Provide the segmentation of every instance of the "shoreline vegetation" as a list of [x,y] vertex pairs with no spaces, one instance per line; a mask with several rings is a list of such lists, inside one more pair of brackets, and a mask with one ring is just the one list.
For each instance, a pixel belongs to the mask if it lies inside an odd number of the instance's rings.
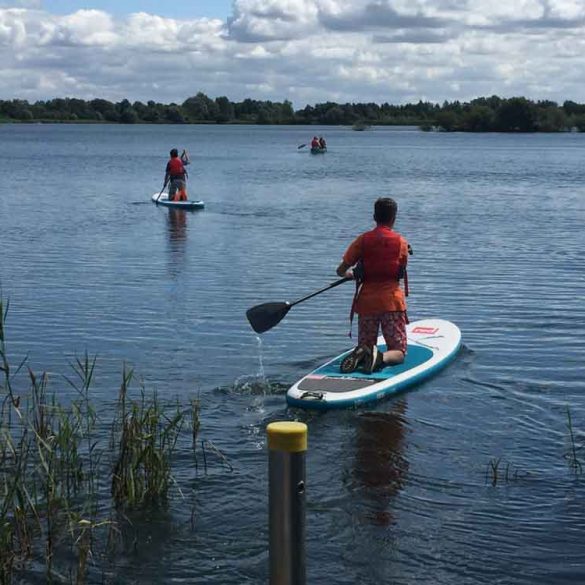
[[[28,366],[26,358],[14,367],[8,358],[5,327],[8,305],[0,297],[0,494],[0,584],[28,581],[33,574],[45,576],[46,582],[86,583],[91,574],[103,581],[115,574],[116,562],[130,550],[137,550],[146,540],[139,528],[142,519],[152,513],[164,514],[170,507],[191,505],[190,527],[194,529],[195,507],[193,486],[184,494],[174,474],[178,457],[192,457],[198,469],[196,448],[200,427],[200,402],[193,398],[182,404],[178,400],[163,400],[154,392],[130,390],[134,373],[124,365],[118,393],[109,410],[99,412],[91,397],[97,359],[86,354],[73,360],[71,374],[53,382],[58,390],[49,391],[49,378],[45,372],[38,375]],[[209,441],[201,441],[204,469],[207,474],[206,446],[225,462],[225,456]],[[68,398],[57,398],[64,392],[58,385],[69,387]]]
[[585,132],[585,105],[568,100],[561,105],[549,100],[532,101],[524,97],[501,98],[497,96],[480,97],[468,102],[453,101],[440,104],[420,101],[415,104],[338,103],[328,101],[294,111],[291,101],[276,102],[248,99],[234,103],[224,96],[213,99],[200,92],[181,103],[164,104],[152,101],[132,103],[126,99],[116,103],[101,99],[85,100],[74,98],[59,98],[31,103],[20,99],[0,100],[0,123],[172,124],[248,124],[271,125],[343,125],[361,129],[373,126],[417,126],[424,131],[501,132]]

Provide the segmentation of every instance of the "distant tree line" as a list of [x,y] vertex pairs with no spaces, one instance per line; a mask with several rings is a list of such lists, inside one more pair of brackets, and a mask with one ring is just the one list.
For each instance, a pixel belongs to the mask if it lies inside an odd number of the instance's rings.
[[415,104],[398,105],[369,103],[351,103],[339,104],[332,102],[321,103],[295,111],[290,101],[277,102],[248,99],[234,103],[224,96],[213,99],[200,92],[181,103],[164,104],[152,101],[145,103],[138,101],[132,103],[126,99],[116,103],[101,99],[85,100],[73,98],[59,98],[31,103],[25,100],[0,100],[0,122],[84,122],[136,124],[141,123],[167,123],[178,124],[201,123],[283,124],[362,125],[416,125],[425,130],[484,132],[558,132],[572,130],[585,131],[585,105],[566,100],[561,107],[554,101],[532,101],[523,97],[501,98],[497,96],[477,98],[469,102],[445,102],[441,105],[422,101]]
[[444,102],[432,119],[420,125],[422,129],[427,130],[478,132],[561,132],[575,130],[585,133],[585,105],[566,100],[561,107],[556,102],[546,100],[534,102],[523,97],[504,99],[496,96],[473,99],[470,103],[452,102]]

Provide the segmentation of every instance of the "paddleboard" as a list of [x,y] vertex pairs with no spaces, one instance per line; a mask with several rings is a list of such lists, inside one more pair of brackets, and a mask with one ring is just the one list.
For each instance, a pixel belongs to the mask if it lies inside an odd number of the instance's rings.
[[[309,409],[328,409],[352,407],[376,401],[404,390],[430,377],[448,364],[456,356],[461,344],[461,333],[458,327],[449,321],[438,319],[426,319],[410,323],[407,327],[407,354],[403,364],[387,367],[369,374],[363,373],[359,369],[349,374],[342,374],[339,369],[341,361],[351,350],[347,351],[327,362],[298,381],[287,392],[286,398],[289,405]],[[377,343],[379,350],[385,351],[386,347],[383,337],[379,336]]]
[[151,199],[154,203],[169,207],[180,209],[189,210],[203,209],[205,205],[204,201],[198,200],[174,201],[168,201],[168,193],[164,193],[158,198],[160,193],[154,193]]

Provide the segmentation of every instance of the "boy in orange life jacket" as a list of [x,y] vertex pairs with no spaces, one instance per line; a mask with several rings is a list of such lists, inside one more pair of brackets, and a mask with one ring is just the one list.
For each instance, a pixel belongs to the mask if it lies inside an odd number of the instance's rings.
[[168,197],[169,201],[180,200],[187,200],[186,187],[186,179],[188,175],[185,166],[190,162],[185,149],[179,159],[177,148],[173,148],[170,152],[170,159],[167,164],[165,175],[165,183],[170,180],[169,187],[169,193]]
[[[392,229],[397,215],[397,204],[392,198],[380,198],[375,202],[374,211],[375,228],[358,236],[347,249],[337,270],[337,275],[354,278],[359,275],[349,268],[360,263],[363,269],[363,280],[357,292],[352,309],[359,315],[358,332],[358,345],[342,362],[340,368],[343,373],[350,373],[360,366],[368,373],[385,366],[399,364],[404,361],[407,347],[406,326],[407,322],[405,292],[400,288],[399,279],[405,277],[409,248],[406,239]],[[383,352],[379,352],[376,344],[380,326],[388,349]]]

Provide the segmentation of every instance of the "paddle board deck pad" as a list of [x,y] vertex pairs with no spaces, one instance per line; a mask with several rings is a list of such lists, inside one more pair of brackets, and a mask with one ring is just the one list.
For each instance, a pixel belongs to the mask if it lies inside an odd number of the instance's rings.
[[[340,362],[351,350],[345,352],[316,369],[294,384],[286,393],[288,405],[309,409],[328,409],[352,407],[376,401],[404,390],[427,379],[449,363],[458,352],[461,342],[461,333],[458,327],[449,321],[438,319],[426,319],[410,323],[407,327],[407,354],[403,364],[392,366],[387,366],[370,374],[363,373],[359,369],[349,374],[340,373]],[[377,343],[379,350],[385,351],[386,347],[383,337],[379,336]]]
[[188,210],[203,209],[205,205],[204,201],[199,200],[173,201],[168,201],[168,193],[163,193],[159,198],[159,193],[155,193],[151,198],[154,203],[173,208],[180,209]]

